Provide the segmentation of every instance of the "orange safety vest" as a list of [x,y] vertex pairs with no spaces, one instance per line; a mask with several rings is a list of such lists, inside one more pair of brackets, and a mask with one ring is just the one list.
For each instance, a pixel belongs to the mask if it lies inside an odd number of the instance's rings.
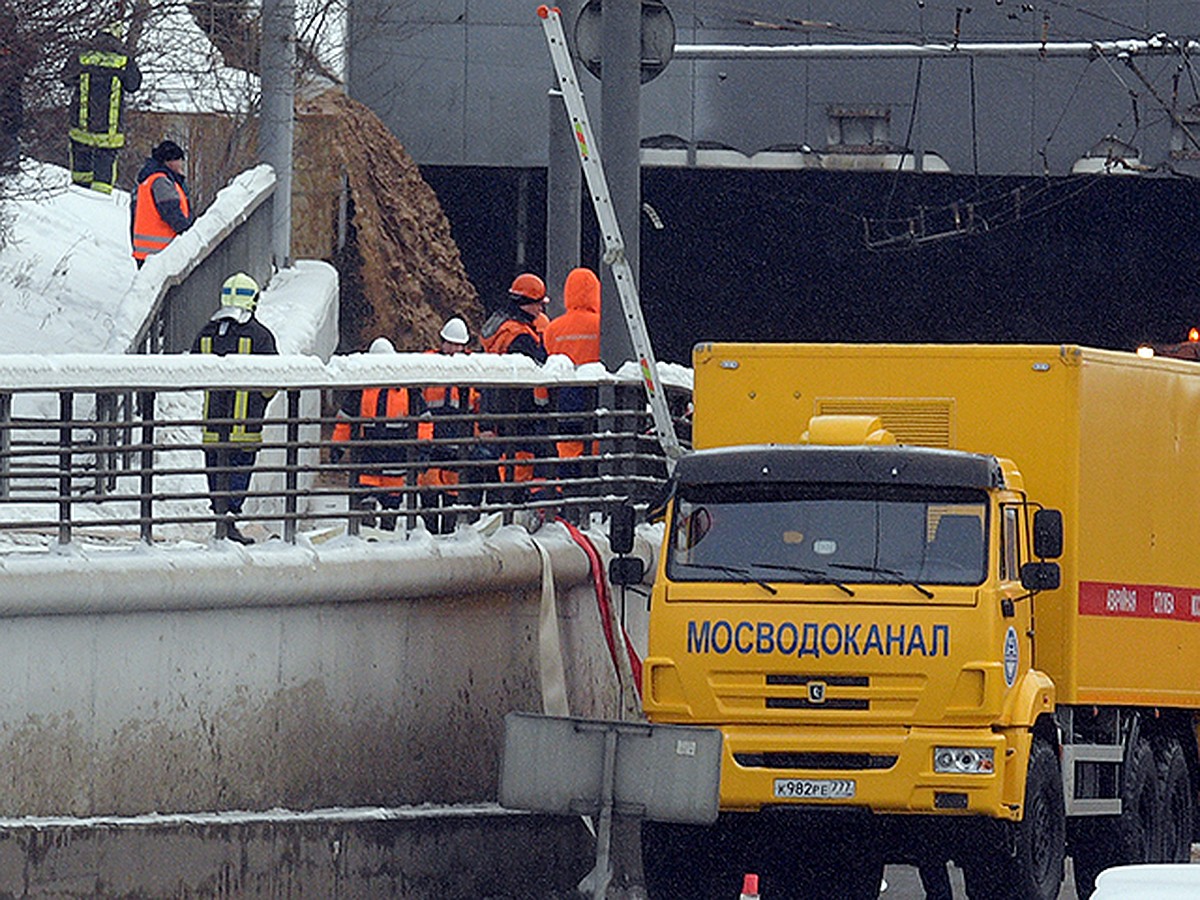
[[512,343],[519,335],[526,334],[541,342],[540,334],[533,324],[522,322],[512,318],[508,318],[503,321],[497,329],[495,333],[489,336],[481,336],[480,340],[485,351],[498,354],[505,354]]
[[[335,424],[332,439],[336,442],[349,442],[353,436],[372,439],[383,436],[378,433],[388,420],[403,419],[409,415],[409,390],[374,387],[362,389],[359,413],[359,418],[374,419],[374,422],[353,423],[341,420]],[[404,448],[369,446],[363,448],[361,462],[381,465],[394,466],[403,463]],[[402,487],[407,483],[404,476],[389,475],[372,472],[360,472],[357,478],[361,484],[382,487]],[[380,408],[380,391],[386,392],[384,409]]]
[[[505,354],[514,340],[522,334],[528,334],[541,344],[541,338],[540,333],[534,324],[525,323],[509,318],[504,321],[497,329],[495,333],[489,336],[480,336],[481,344],[486,352],[500,354]],[[535,404],[539,406],[546,406],[549,402],[549,389],[544,386],[536,386],[532,391]]]
[[[152,196],[152,185],[156,179],[169,177],[163,172],[156,172],[144,180],[137,188],[137,202],[133,227],[133,257],[142,260],[163,250],[177,234],[166,222],[159,213]],[[189,217],[190,212],[187,194],[180,185],[172,180],[172,185],[179,194],[182,214]]]

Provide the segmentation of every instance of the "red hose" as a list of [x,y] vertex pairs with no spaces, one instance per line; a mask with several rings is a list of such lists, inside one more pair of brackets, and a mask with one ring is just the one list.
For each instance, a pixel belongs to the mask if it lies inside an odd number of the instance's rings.
[[[613,620],[610,591],[600,555],[589,538],[575,526],[560,517],[558,521],[565,527],[572,538],[587,555],[592,575],[602,625],[608,648],[619,678],[620,670],[616,664],[617,650],[611,624]],[[639,700],[642,694],[642,662],[622,624],[621,632]]]

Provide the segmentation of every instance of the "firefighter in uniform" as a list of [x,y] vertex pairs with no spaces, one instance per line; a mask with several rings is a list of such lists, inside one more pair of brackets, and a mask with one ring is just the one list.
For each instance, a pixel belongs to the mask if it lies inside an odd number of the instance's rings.
[[[263,416],[274,391],[214,389],[205,392],[203,440],[212,511],[218,516],[217,537],[230,539],[243,544],[252,544],[254,539],[241,534],[235,520],[241,515],[257,452],[262,439]],[[278,353],[274,334],[254,316],[260,294],[259,285],[249,275],[240,272],[225,280],[221,290],[220,307],[196,337],[191,352],[218,356],[272,354]]]
[[[518,414],[520,419],[496,422],[495,432],[502,437],[517,439],[503,442],[502,458],[512,460],[517,464],[500,467],[503,480],[536,490],[529,482],[544,475],[535,469],[534,460],[545,455],[543,442],[537,439],[543,432],[543,421],[537,415],[549,409],[549,392],[544,386],[531,389],[489,389],[484,392],[483,413],[488,414]],[[485,351],[498,354],[521,354],[541,365],[547,356],[537,324],[545,317],[546,291],[543,279],[531,273],[523,273],[516,277],[509,289],[506,306],[494,312],[484,324],[481,334],[481,343]]]
[[137,187],[131,199],[131,233],[132,253],[139,269],[147,258],[163,250],[174,237],[190,228],[192,224],[189,195],[186,184],[183,149],[173,141],[165,140],[155,147],[139,173]]
[[[429,443],[422,447],[419,454],[422,462],[433,463],[419,473],[418,484],[429,489],[421,492],[419,496],[422,509],[438,509],[458,500],[459,468],[446,464],[461,461],[464,448],[463,443],[445,443],[450,440],[460,442],[473,436],[474,424],[466,416],[478,411],[479,393],[467,385],[430,385],[421,391],[422,420],[418,426],[418,439]],[[427,353],[451,356],[467,352],[470,336],[465,320],[452,316],[439,331],[440,347]],[[427,529],[436,534],[447,534],[454,531],[456,520],[454,512],[423,516]],[[473,480],[469,471],[466,480]]]
[[[350,450],[353,466],[350,477],[351,486],[371,488],[360,496],[360,504],[367,509],[380,508],[379,526],[386,530],[396,530],[396,510],[403,505],[404,495],[401,490],[407,483],[404,471],[411,458],[414,405],[410,388],[372,387],[352,392],[343,404],[332,437],[334,442],[345,444]],[[394,346],[385,336],[374,340],[369,349],[370,354],[395,354]],[[338,462],[344,455],[340,446],[332,454],[333,461]],[[369,525],[375,522],[372,514],[363,520]]]
[[136,92],[141,85],[141,73],[123,42],[124,28],[119,22],[105,27],[94,41],[76,51],[68,60],[61,80],[74,91],[71,107],[70,148],[72,183],[111,195],[117,176],[117,154],[125,144],[122,121],[125,94]]

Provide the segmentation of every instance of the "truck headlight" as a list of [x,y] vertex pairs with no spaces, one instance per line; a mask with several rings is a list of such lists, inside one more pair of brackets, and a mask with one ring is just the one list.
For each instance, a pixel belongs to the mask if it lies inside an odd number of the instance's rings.
[[992,774],[994,770],[994,750],[990,748],[950,747],[934,747],[934,772],[942,774]]

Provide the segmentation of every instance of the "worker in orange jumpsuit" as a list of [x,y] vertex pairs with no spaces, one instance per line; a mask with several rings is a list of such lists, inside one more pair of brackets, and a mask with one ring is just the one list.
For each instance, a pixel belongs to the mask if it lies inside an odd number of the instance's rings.
[[[349,445],[354,468],[350,474],[351,486],[372,488],[361,496],[361,504],[367,508],[378,507],[385,511],[380,515],[379,526],[386,530],[396,530],[396,512],[403,504],[403,493],[399,490],[408,483],[404,471],[411,458],[412,443],[398,443],[411,440],[413,433],[411,392],[409,388],[372,387],[353,392],[343,405],[332,435],[332,441]],[[373,354],[395,353],[389,339],[381,337],[373,342],[368,351]],[[339,462],[345,452],[339,447],[332,452],[333,462]],[[369,525],[374,518],[369,516],[365,519]]]
[[[474,435],[474,423],[464,417],[478,410],[479,393],[467,385],[430,385],[421,391],[422,417],[418,427],[418,438],[429,445],[420,447],[419,456],[423,462],[432,463],[418,474],[418,485],[429,489],[418,494],[422,509],[436,509],[451,505],[458,499],[459,471],[457,467],[445,464],[460,461],[464,445],[445,441],[461,441]],[[451,317],[439,331],[440,347],[426,353],[452,356],[467,352],[470,339],[469,330],[463,318]],[[427,529],[434,534],[447,534],[454,531],[456,520],[455,513],[442,513],[423,516]]]
[[[552,320],[546,329],[543,338],[547,355],[565,354],[576,366],[600,361],[600,329],[601,295],[599,279],[591,269],[580,267],[569,272],[564,285],[564,300],[566,311]],[[595,388],[566,386],[558,389],[558,412],[590,412],[597,407],[597,393]],[[585,447],[583,440],[558,440],[556,444],[559,458],[574,459],[583,455]],[[557,430],[569,434],[583,434],[587,431],[585,418],[562,419]],[[561,465],[560,474],[565,479],[576,479],[585,475],[585,467],[576,461]]]
[[[502,478],[532,488],[528,483],[545,475],[535,468],[534,460],[545,456],[544,442],[537,439],[544,431],[544,422],[537,415],[548,411],[550,398],[546,387],[538,387],[531,390],[497,388],[485,390],[483,400],[484,414],[517,414],[522,418],[495,422],[495,432],[502,437],[517,439],[503,442],[503,456],[518,463],[501,469]],[[546,361],[546,353],[537,324],[547,301],[545,285],[540,277],[531,273],[522,273],[515,278],[509,290],[506,304],[491,315],[484,325],[481,334],[481,343],[485,351],[492,353],[525,355],[540,365]]]

